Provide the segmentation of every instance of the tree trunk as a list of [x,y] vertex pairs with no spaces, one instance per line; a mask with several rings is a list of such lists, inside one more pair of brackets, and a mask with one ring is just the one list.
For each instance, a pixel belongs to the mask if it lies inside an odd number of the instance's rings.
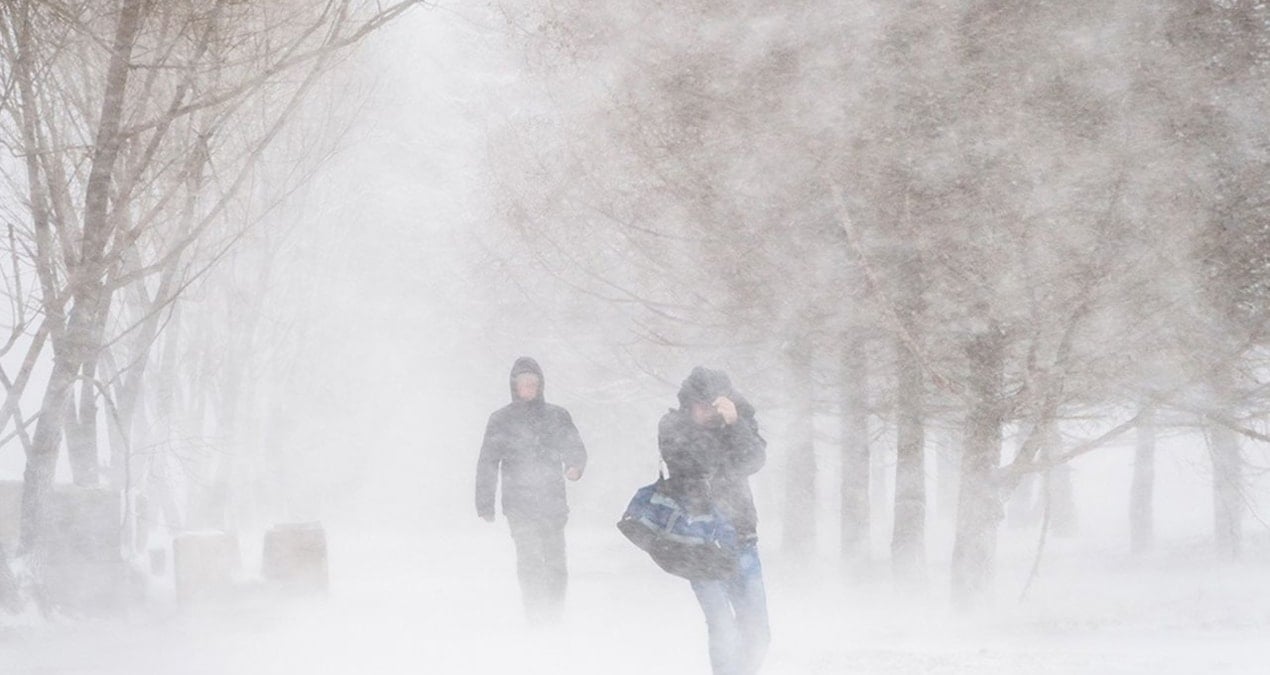
[[[1050,513],[1049,532],[1058,537],[1073,537],[1078,531],[1078,520],[1075,503],[1071,468],[1069,464],[1063,463],[1052,467],[1046,473],[1044,483],[1045,497]],[[1061,451],[1061,437],[1057,427],[1052,421],[1046,431],[1043,456],[1048,459],[1058,456]]]
[[903,340],[897,340],[897,396],[896,404],[897,444],[894,503],[894,521],[891,545],[892,569],[896,579],[902,582],[913,583],[922,581],[925,573],[925,530],[926,508],[924,436],[923,415],[923,378],[918,358]]
[[1001,393],[1003,373],[1003,337],[998,330],[990,330],[975,337],[966,347],[969,364],[969,394],[973,400],[966,421],[966,439],[963,449],[957,518],[951,577],[953,604],[961,609],[970,606],[988,590],[993,579],[998,528],[1004,514],[994,475],[1000,464],[1002,429]]
[[125,470],[127,449],[132,442],[135,412],[129,401],[128,387],[125,375],[121,374],[109,355],[102,361],[107,370],[105,378],[124,382],[123,386],[116,385],[115,392],[117,414],[106,416],[109,457],[106,468],[107,480],[112,488],[122,491],[127,481]]
[[[19,542],[20,551],[25,552],[35,545],[43,531],[44,505],[52,486],[62,431],[61,421],[68,389],[73,385],[74,373],[64,340],[59,339],[65,318],[53,274],[56,267],[52,252],[51,215],[38,153],[42,150],[36,126],[40,115],[34,87],[35,68],[31,61],[30,8],[24,6],[21,27],[16,36],[17,54],[13,75],[21,100],[22,133],[33,224],[37,251],[36,271],[39,276],[43,303],[54,353],[54,364],[42,401],[41,414],[30,444],[26,448]],[[20,428],[23,422],[19,414],[14,423]],[[13,410],[17,408],[18,399],[13,400]]]
[[816,466],[814,450],[814,388],[807,349],[800,349],[790,354],[794,408],[788,438],[790,445],[785,471],[785,501],[782,545],[786,553],[796,556],[806,556],[814,550],[816,535]]
[[[892,569],[896,579],[903,583],[919,583],[925,579],[925,527],[926,511],[924,413],[924,377],[919,350],[918,331],[924,310],[922,266],[917,250],[903,245],[897,267],[899,273],[895,308],[901,329],[894,337],[896,365],[896,457],[893,530],[891,545]],[[903,229],[915,237],[909,210],[909,193],[906,187],[904,194]]]
[[868,377],[864,341],[859,338],[846,341],[843,349],[841,434],[842,452],[841,501],[841,554],[852,573],[860,572],[868,563],[870,555],[870,472],[871,466],[867,407]]
[[1079,520],[1075,505],[1074,492],[1071,467],[1065,463],[1053,467],[1047,472],[1044,487],[1050,506],[1050,533],[1057,537],[1073,538],[1079,531]]
[[73,386],[75,369],[60,355],[55,358],[52,372],[42,400],[41,411],[26,460],[23,479],[22,508],[22,520],[20,530],[20,546],[23,551],[30,551],[36,546],[45,531],[46,505],[53,486],[57,460],[63,429],[63,418]]
[[[185,418],[182,423],[183,435],[203,443],[206,439],[206,430],[210,395],[208,391],[212,377],[206,366],[200,366],[195,373],[185,373],[186,395]],[[212,461],[221,454],[212,452],[213,456],[200,461],[190,462],[186,470],[192,475],[186,493],[185,526],[189,529],[207,529],[211,527],[209,514],[208,497],[213,471]],[[211,348],[209,334],[203,334],[197,338],[201,355],[188,361],[195,364],[206,363],[207,353]]]
[[90,357],[82,366],[82,375],[79,381],[79,403],[76,411],[73,403],[68,403],[68,413],[72,422],[68,425],[66,437],[68,457],[74,485],[82,487],[90,487],[98,485],[100,479],[97,437],[97,416],[96,390],[94,382],[96,375],[96,357]]
[[958,466],[960,459],[960,447],[950,437],[949,442],[939,444],[936,454],[936,517],[942,522],[950,522],[955,519],[959,473]]
[[181,409],[178,365],[180,360],[179,347],[181,340],[180,326],[181,312],[174,308],[167,328],[156,382],[151,386],[156,394],[154,420],[151,426],[153,430],[151,435],[164,444],[162,450],[153,454],[152,465],[152,477],[147,489],[152,490],[151,503],[158,503],[169,529],[173,531],[181,530],[183,524],[180,511],[177,507],[174,487],[170,482],[173,474],[169,469],[175,456],[170,446],[175,411]]
[[1215,541],[1219,553],[1233,559],[1240,557],[1242,542],[1242,520],[1244,512],[1242,461],[1239,441],[1233,430],[1221,425],[1214,425],[1209,432],[1209,443],[1213,469],[1213,481]]
[[891,483],[894,473],[893,463],[894,453],[894,446],[881,445],[870,452],[870,485],[869,489],[871,524],[881,531],[891,526],[889,519],[893,517],[893,500],[891,496]]
[[97,371],[103,348],[106,321],[110,307],[110,292],[100,288],[95,295],[96,305],[92,306],[90,329],[84,355],[84,362],[81,368],[79,409],[75,435],[67,437],[67,450],[72,469],[72,479],[75,485],[83,487],[97,486],[100,482],[100,466],[98,436],[98,404]]
[[[108,292],[102,278],[105,271],[101,257],[109,239],[109,193],[121,142],[120,129],[130,67],[131,52],[142,21],[145,3],[141,0],[123,0],[114,38],[85,196],[82,242],[78,264],[67,273],[69,290],[73,301],[63,337],[54,330],[55,358],[24,473],[23,516],[20,539],[24,551],[37,545],[45,529],[45,506],[53,485],[58,450],[64,433],[64,415],[77,375],[83,366],[100,348],[100,340],[93,341],[96,310],[108,306],[104,300]],[[49,317],[61,316],[62,301],[52,288],[46,287],[44,301]],[[24,117],[36,111],[33,100],[27,100]],[[25,69],[21,81],[33,74]],[[38,172],[29,176],[38,182]]]
[[1033,473],[1028,473],[1020,478],[1017,485],[1008,497],[1006,505],[1006,521],[1008,526],[1013,529],[1022,529],[1030,526],[1035,522],[1040,511],[1038,507],[1037,490],[1038,476]]
[[8,557],[3,544],[0,544],[0,610],[15,612],[20,609],[20,601],[17,583],[9,566]]
[[96,299],[90,295],[90,291],[104,292],[100,284],[93,284],[89,290],[78,293],[70,314],[66,335],[59,341],[55,341],[55,356],[53,368],[41,405],[41,411],[25,466],[20,542],[24,551],[36,545],[44,530],[45,508],[54,483],[58,452],[67,428],[67,416],[69,412],[71,428],[76,425],[74,405],[74,385],[79,371],[86,360],[85,354],[95,353],[99,346],[92,343],[91,319],[84,308],[96,306]]
[[1153,500],[1155,477],[1155,450],[1156,440],[1153,410],[1146,410],[1136,430],[1136,446],[1130,498],[1130,526],[1131,550],[1135,553],[1142,553],[1152,548],[1154,541],[1154,521]]
[[241,447],[239,429],[239,407],[243,391],[244,365],[240,359],[231,359],[225,366],[215,407],[216,435],[220,448],[211,458],[212,466],[205,468],[207,482],[197,491],[202,494],[189,514],[190,525],[202,529],[231,529],[235,516],[231,512],[231,495],[235,464],[240,461]]

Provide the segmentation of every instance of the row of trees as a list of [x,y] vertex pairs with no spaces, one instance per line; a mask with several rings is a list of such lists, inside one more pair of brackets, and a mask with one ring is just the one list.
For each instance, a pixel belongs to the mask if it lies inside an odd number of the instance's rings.
[[[349,48],[408,9],[414,0],[387,3],[338,0],[251,3],[232,0],[118,0],[113,2],[14,0],[0,6],[0,176],[0,210],[5,232],[5,293],[12,311],[0,357],[4,397],[0,415],[0,448],[25,450],[20,549],[37,554],[50,534],[48,505],[59,455],[64,447],[76,486],[106,486],[126,494],[131,525],[149,523],[162,511],[173,524],[223,527],[234,440],[252,406],[251,379],[263,318],[258,306],[285,231],[275,209],[305,181],[338,140],[340,119],[301,106],[321,95],[320,80]],[[178,508],[173,484],[189,486],[190,504]]]
[[[1256,427],[1267,409],[1265,376],[1270,269],[1269,138],[1257,112],[1270,102],[1270,16],[1262,3],[1196,1],[1155,8],[1125,1],[1022,5],[983,0],[949,3],[736,2],[651,3],[621,8],[585,2],[500,3],[542,93],[546,112],[510,120],[497,143],[493,176],[502,199],[499,223],[551,278],[580,293],[570,300],[620,308],[639,346],[632,351],[685,347],[752,367],[747,377],[784,385],[797,428],[810,430],[816,410],[835,410],[841,419],[841,543],[848,561],[868,555],[870,422],[889,425],[896,447],[892,566],[901,579],[920,580],[925,568],[925,435],[932,428],[958,428],[962,447],[952,576],[955,599],[969,602],[990,584],[1003,503],[1022,481],[1139,430],[1132,527],[1138,547],[1149,543],[1154,429],[1204,428],[1212,443],[1217,545],[1232,556],[1240,550],[1246,463],[1239,439],[1268,440]],[[807,432],[788,448],[786,543],[796,550],[814,537],[806,515],[815,502],[813,437]],[[1006,433],[1018,435],[1014,454],[1001,457]]]

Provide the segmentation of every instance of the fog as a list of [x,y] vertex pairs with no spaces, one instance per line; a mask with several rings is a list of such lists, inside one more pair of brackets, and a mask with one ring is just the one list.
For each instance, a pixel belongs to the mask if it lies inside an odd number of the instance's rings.
[[[1191,12],[1108,4],[1014,11],[993,3],[886,7],[865,3],[693,3],[632,8],[517,2],[418,4],[326,55],[311,88],[297,68],[180,131],[201,143],[126,137],[120,167],[166,157],[135,186],[114,177],[108,222],[162,223],[110,230],[97,341],[54,399],[60,359],[79,354],[74,309],[91,305],[82,289],[94,206],[87,158],[40,140],[48,166],[31,169],[21,96],[24,13],[48,40],[59,20],[39,1],[5,9],[2,119],[9,346],[0,355],[7,397],[0,423],[0,563],[15,581],[0,584],[0,673],[708,673],[707,627],[688,581],[664,573],[614,527],[635,490],[656,480],[660,466],[658,426],[694,365],[722,369],[755,409],[768,460],[751,478],[772,639],[761,673],[1262,673],[1270,653],[1266,346],[1270,344],[1270,227],[1265,204],[1270,13],[1253,3],[1197,3]],[[567,485],[568,594],[559,623],[526,620],[506,515],[484,523],[473,506],[477,461],[491,413],[511,402],[510,369],[524,355],[542,364],[545,401],[568,409],[589,454],[583,478]],[[77,596],[59,591],[50,516],[27,504],[41,456],[52,466],[46,500],[77,487],[103,493],[120,569]],[[329,571],[320,591],[289,593],[266,577],[265,533],[283,523],[321,524]],[[222,532],[236,543],[231,581],[193,602],[179,591],[177,539]],[[267,9],[223,9],[276,31],[288,6],[339,36],[340,22],[299,0]],[[88,105],[46,124],[89,149],[99,121]],[[157,9],[145,17],[133,69],[143,73],[168,28]],[[85,29],[108,35],[125,0],[97,13],[72,2]],[[156,84],[162,94],[123,110],[125,131],[185,86]],[[274,137],[268,124],[297,91],[301,102]],[[85,82],[108,82],[106,47]],[[210,158],[206,170],[179,169],[198,149]],[[93,477],[75,463],[86,432]],[[241,76],[236,45],[217,66]],[[351,17],[373,16],[382,6],[352,2]],[[63,55],[30,57],[58,73]],[[193,2],[200,24],[220,4]],[[60,322],[43,349],[43,317]],[[181,32],[173,53],[197,47]]]

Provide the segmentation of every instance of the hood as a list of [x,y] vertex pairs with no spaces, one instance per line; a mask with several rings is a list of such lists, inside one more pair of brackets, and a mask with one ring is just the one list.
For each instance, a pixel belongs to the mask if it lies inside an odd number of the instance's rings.
[[536,403],[545,401],[545,378],[542,370],[538,363],[532,357],[519,357],[515,362],[511,370],[509,377],[509,389],[512,401],[516,402],[518,401],[515,390],[515,380],[516,376],[524,373],[533,373],[537,375],[540,381],[540,386],[537,398],[529,402]]
[[683,382],[678,395],[680,409],[687,410],[694,401],[711,402],[721,396],[726,396],[736,404],[738,413],[741,417],[753,417],[755,410],[746,399],[734,390],[727,374],[723,371],[697,366]]

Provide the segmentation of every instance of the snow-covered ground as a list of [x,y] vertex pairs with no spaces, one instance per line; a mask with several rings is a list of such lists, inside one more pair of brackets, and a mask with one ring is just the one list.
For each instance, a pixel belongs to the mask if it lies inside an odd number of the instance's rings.
[[[30,620],[0,629],[0,672],[41,674],[296,673],[707,673],[704,627],[687,583],[662,574],[610,528],[580,526],[570,528],[571,584],[567,619],[552,628],[528,628],[520,616],[510,542],[503,526],[473,527],[444,536],[331,532],[332,589],[329,598],[280,602],[248,589],[236,600],[196,611],[178,610],[162,582],[152,589],[152,604],[121,618]],[[772,550],[765,557],[774,636],[765,673],[1264,673],[1270,660],[1270,577],[1264,557],[1241,563],[1215,563],[1203,543],[1164,550],[1139,561],[1111,551],[1092,566],[1088,549],[1077,555],[1054,542],[1041,574],[1023,603],[1017,597],[1031,562],[1023,547],[1004,547],[998,596],[972,615],[954,613],[948,608],[945,578],[933,563],[928,592],[899,596],[880,571],[876,583],[847,588],[830,565],[794,565]]]

